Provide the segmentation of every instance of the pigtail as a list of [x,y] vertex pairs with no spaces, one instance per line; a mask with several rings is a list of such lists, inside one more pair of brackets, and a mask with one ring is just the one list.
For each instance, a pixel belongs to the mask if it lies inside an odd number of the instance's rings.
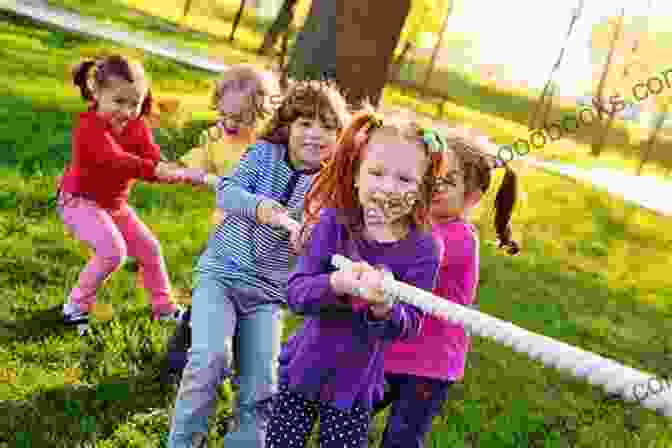
[[139,116],[142,117],[148,117],[150,114],[152,110],[153,103],[153,99],[151,89],[148,89],[145,98],[142,103],[141,110]]
[[520,252],[520,248],[517,242],[512,240],[512,233],[510,225],[510,221],[517,198],[518,188],[518,177],[511,167],[504,165],[505,173],[504,178],[495,198],[495,227],[499,241],[499,248],[506,248],[508,255],[515,255]]
[[97,60],[86,60],[73,67],[72,72],[73,84],[79,87],[82,96],[84,100],[90,101],[94,99],[92,91],[89,84],[88,75],[91,69],[97,64]]

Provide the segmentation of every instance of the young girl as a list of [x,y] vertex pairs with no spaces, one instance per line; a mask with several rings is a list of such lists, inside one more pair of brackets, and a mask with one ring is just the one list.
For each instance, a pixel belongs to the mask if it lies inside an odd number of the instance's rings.
[[[281,392],[277,395],[267,437],[267,448],[304,447],[319,413],[321,447],[365,447],[372,403],[382,398],[384,381],[383,362],[384,349],[393,341],[406,339],[420,332],[422,313],[417,308],[401,303],[390,305],[385,302],[380,289],[383,271],[393,274],[395,278],[426,290],[432,290],[439,262],[439,249],[429,230],[429,208],[433,184],[442,167],[442,159],[422,137],[424,131],[415,124],[384,125],[368,110],[356,114],[350,127],[344,132],[329,163],[320,174],[306,200],[308,223],[315,219],[314,213],[321,209],[317,224],[311,229],[305,250],[288,281],[288,303],[291,310],[305,316],[304,325],[286,344],[279,359]],[[358,262],[358,268],[352,271],[338,271],[330,264],[333,254],[342,254]],[[381,198],[391,196],[410,199],[391,208]]]
[[[451,150],[445,153],[448,169],[447,175],[438,184],[432,202],[431,214],[433,227],[432,232],[442,247],[442,256],[437,285],[433,294],[462,305],[470,305],[474,302],[479,272],[478,240],[474,227],[464,219],[468,211],[477,205],[490,186],[492,169],[499,166],[505,170],[504,180],[497,194],[495,224],[501,247],[506,247],[510,254],[518,253],[518,246],[511,238],[509,220],[516,200],[517,178],[511,168],[486,153],[482,145],[474,137],[453,135],[446,141]],[[385,448],[422,448],[425,437],[431,428],[433,418],[440,413],[450,385],[464,377],[465,355],[469,349],[469,339],[462,325],[455,325],[428,315],[419,336],[407,341],[395,342],[385,353],[385,377],[389,387],[384,400],[375,406],[374,415],[392,403],[381,446]]]
[[235,348],[240,388],[236,412],[239,419],[239,430],[225,435],[224,444],[227,448],[244,447],[263,447],[267,417],[265,411],[276,388],[276,367],[281,335],[280,304],[284,302],[290,252],[289,236],[298,232],[304,197],[320,164],[320,153],[334,144],[338,133],[347,123],[347,109],[343,97],[333,88],[326,88],[314,82],[303,82],[293,86],[269,123],[268,131],[244,156],[232,176],[223,178],[218,185],[217,205],[227,213],[224,221],[218,225],[196,269],[198,276],[192,298],[192,347],[181,381],[169,438],[169,448],[190,447],[207,438],[209,417],[214,409],[217,385],[226,377],[231,377],[234,336],[237,335]]
[[[223,73],[221,79],[216,82],[211,105],[220,113],[220,120],[216,125],[204,131],[201,137],[201,144],[180,158],[178,164],[183,167],[203,169],[212,175],[223,176],[229,173],[233,161],[239,161],[246,149],[256,141],[258,123],[269,113],[271,100],[280,99],[280,89],[277,81],[270,73],[262,71],[252,66],[240,64],[232,66]],[[212,217],[213,224],[217,225],[224,219],[223,210],[215,208]]]
[[[134,180],[174,182],[185,180],[199,183],[199,175],[192,172],[189,179],[184,178],[184,173],[179,175],[160,160],[160,151],[143,119],[151,108],[151,94],[148,81],[141,65],[116,55],[99,59],[84,61],[73,69],[73,83],[80,88],[83,99],[90,101],[90,109],[79,116],[79,121],[73,132],[73,152],[70,164],[60,182],[58,196],[58,212],[72,234],[89,245],[95,253],[80,275],[78,284],[72,291],[63,309],[65,324],[78,324],[82,333],[86,331],[89,312],[96,300],[96,291],[109,276],[122,265],[127,255],[135,257],[142,267],[143,282],[150,292],[154,319],[180,320],[182,310],[171,301],[171,288],[159,242],[152,233],[142,222],[127,202]],[[88,75],[93,68],[93,76]]]

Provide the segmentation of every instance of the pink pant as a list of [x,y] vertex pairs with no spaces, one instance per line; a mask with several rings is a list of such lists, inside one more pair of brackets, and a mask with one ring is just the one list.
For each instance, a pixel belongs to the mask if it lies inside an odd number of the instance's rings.
[[154,314],[173,311],[176,307],[170,300],[171,290],[165,263],[161,251],[160,243],[129,205],[124,205],[120,211],[112,213],[99,207],[95,202],[79,197],[73,197],[67,193],[61,193],[58,210],[65,224],[75,237],[85,242],[96,251],[80,274],[78,285],[70,292],[70,300],[86,311],[95,303],[97,290],[124,262],[127,255],[136,258],[141,269],[143,284],[150,294]]

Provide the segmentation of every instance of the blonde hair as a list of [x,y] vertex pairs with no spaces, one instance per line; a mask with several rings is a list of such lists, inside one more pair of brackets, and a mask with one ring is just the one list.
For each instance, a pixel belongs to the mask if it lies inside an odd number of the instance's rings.
[[281,97],[281,92],[278,80],[271,72],[260,69],[252,65],[246,64],[237,64],[224,71],[219,79],[215,82],[215,86],[211,101],[211,108],[216,109],[222,97],[227,90],[233,88],[238,89],[251,87],[252,95],[250,99],[255,108],[261,109],[254,111],[262,116],[269,113],[271,109],[271,99]]

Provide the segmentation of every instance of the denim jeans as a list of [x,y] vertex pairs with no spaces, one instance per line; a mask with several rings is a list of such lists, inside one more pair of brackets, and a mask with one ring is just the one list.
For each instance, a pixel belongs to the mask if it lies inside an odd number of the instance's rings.
[[[192,437],[208,434],[208,419],[214,413],[217,387],[224,379],[232,377],[234,335],[237,331],[236,356],[240,385],[236,411],[239,421],[239,429],[225,436],[224,443],[227,448],[263,448],[270,410],[271,396],[277,392],[277,360],[280,350],[282,327],[280,307],[276,304],[264,304],[242,311],[239,302],[244,301],[258,301],[262,292],[256,288],[238,281],[219,278],[215,273],[199,273],[192,299],[192,350],[185,368],[177,397],[168,443],[169,448],[192,448]],[[206,251],[204,257],[210,256]]]

